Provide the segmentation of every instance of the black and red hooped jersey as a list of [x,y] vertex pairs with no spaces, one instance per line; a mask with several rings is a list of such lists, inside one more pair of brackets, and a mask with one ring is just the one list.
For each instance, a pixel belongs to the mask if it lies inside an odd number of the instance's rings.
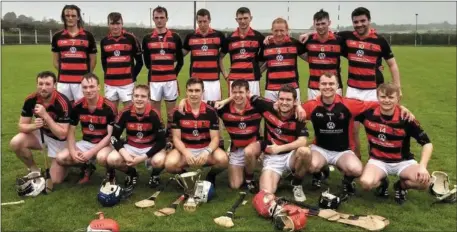
[[113,126],[116,118],[117,112],[116,106],[108,100],[102,96],[99,96],[98,99],[97,104],[95,109],[91,111],[88,104],[87,99],[84,97],[75,103],[72,111],[70,117],[70,124],[76,127],[80,121],[81,127],[83,136],[83,140],[90,142],[95,144],[101,141],[108,133],[107,126],[109,125]]
[[221,50],[225,40],[225,35],[221,32],[210,28],[207,35],[203,36],[198,28],[196,31],[187,35],[184,41],[183,49],[190,51],[191,55],[191,60],[189,73],[190,77],[194,78],[198,78],[202,80],[207,81],[219,80],[220,68],[219,64],[220,54],[220,50]]
[[280,89],[281,85],[288,84],[295,88],[299,88],[299,76],[297,62],[297,57],[304,54],[304,46],[299,42],[293,38],[286,37],[284,43],[280,44],[272,43],[268,45],[265,45],[264,50],[260,54],[260,60],[265,61],[267,69],[266,90],[277,91]]
[[190,104],[186,100],[186,104],[184,110],[184,115],[176,110],[173,116],[173,122],[171,125],[172,129],[181,129],[181,139],[184,144],[186,148],[191,148],[196,149],[208,147],[211,141],[210,132],[212,130],[219,130],[219,122],[216,111],[211,107],[205,103],[201,102],[198,115],[193,115]]
[[[46,109],[51,118],[57,123],[70,123],[70,116],[72,107],[70,102],[66,96],[54,90],[51,96],[50,102],[48,105],[44,105],[43,99],[41,98],[39,94],[35,92],[26,97],[24,104],[22,109],[21,116],[26,117],[34,117],[32,116],[39,117],[34,114],[34,109],[36,104],[42,104]],[[44,134],[56,140],[64,141],[67,139],[60,139],[54,135],[47,125],[43,125],[43,130]]]
[[97,51],[95,40],[92,34],[81,27],[79,31],[75,36],[71,36],[67,30],[62,30],[54,34],[52,38],[52,52],[58,53],[59,57],[59,68],[58,81],[62,83],[80,83],[84,74],[90,72],[90,54],[95,54]]
[[175,68],[175,62],[183,62],[182,49],[182,42],[180,38],[176,33],[169,30],[163,34],[158,33],[157,28],[152,33],[147,35],[143,39],[143,44],[144,56],[145,64],[149,71],[148,76],[149,82],[160,82],[176,80],[178,74]]
[[133,79],[134,57],[142,53],[141,46],[138,41],[136,37],[132,34],[123,30],[119,37],[115,37],[110,34],[102,39],[100,43],[101,52],[101,56],[102,62],[105,62],[106,66],[104,71],[105,75],[104,83],[108,85],[113,86],[122,86],[127,85],[133,83]]
[[[221,118],[228,133],[231,139],[231,151],[234,151],[238,148],[243,148],[253,142],[259,140],[260,136],[260,124],[262,117],[259,111],[251,105],[249,101],[245,104],[245,108],[241,112],[236,110],[233,102],[227,104],[222,108],[217,111],[218,116]],[[215,102],[208,102],[209,106],[213,106]]]
[[229,75],[228,79],[233,80],[242,79],[251,81],[256,80],[260,80],[261,76],[259,64],[258,65],[259,57],[259,53],[263,45],[263,41],[265,37],[259,32],[250,28],[249,29],[246,35],[242,36],[240,32],[238,27],[226,40],[224,44],[222,53],[230,53],[230,58],[231,66]]
[[127,143],[132,146],[138,148],[145,148],[154,146],[158,136],[163,136],[164,128],[160,117],[156,110],[149,104],[147,104],[142,114],[138,113],[133,105],[127,106],[118,116],[115,123],[113,132],[113,136],[119,139],[124,129],[126,129]]
[[332,32],[329,32],[328,37],[325,41],[321,41],[317,33],[311,36],[309,40],[304,44],[305,50],[308,54],[309,71],[310,73],[308,85],[309,89],[319,89],[319,79],[321,75],[325,72],[329,72],[333,73],[339,77],[339,85],[342,89],[342,84],[340,70],[340,57],[343,53],[343,39],[336,35]]
[[[294,111],[293,109],[289,117],[283,117],[275,110],[273,106],[274,102],[268,100],[262,97],[258,96],[252,96],[251,99],[251,103],[262,115],[264,119],[265,123],[265,139],[268,145],[273,142],[278,145],[288,144],[293,142],[302,136],[307,137],[309,136],[306,126],[304,122],[299,122],[295,117]],[[284,154],[288,152],[283,152],[279,154]]]
[[396,107],[394,114],[390,116],[382,115],[379,107],[376,108],[367,110],[360,115],[356,117],[356,120],[361,122],[364,126],[369,144],[369,154],[371,158],[391,163],[400,162],[406,160],[414,159],[414,155],[410,152],[410,138],[413,137],[422,146],[431,142],[428,136],[422,128],[417,120],[410,122],[400,118],[401,112],[400,108]]
[[378,61],[381,57],[388,60],[394,57],[391,48],[386,40],[372,29],[366,38],[362,38],[355,32],[347,32],[337,34],[341,36],[345,39],[345,55],[348,60],[348,86],[359,89],[377,89],[376,76],[376,72],[378,68]]
[[368,109],[376,107],[380,104],[376,102],[366,102],[355,99],[344,98],[336,94],[333,104],[329,105],[324,104],[321,98],[310,100],[302,104],[302,106],[306,113],[307,120],[311,120],[314,129],[315,137],[313,143],[327,150],[336,151],[355,150],[355,145],[353,135],[353,130],[354,118]]

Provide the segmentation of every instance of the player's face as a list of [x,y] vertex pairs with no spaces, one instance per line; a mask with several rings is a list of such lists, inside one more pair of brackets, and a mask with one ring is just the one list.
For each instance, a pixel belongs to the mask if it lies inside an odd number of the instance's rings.
[[237,86],[231,89],[231,94],[234,98],[233,99],[235,103],[235,104],[240,105],[245,104],[247,99],[247,97],[249,94],[249,90],[245,90],[247,89],[245,87],[241,87]]
[[143,109],[149,101],[149,95],[147,90],[143,89],[135,89],[132,96],[133,100],[134,107],[137,109]]
[[250,23],[252,19],[252,16],[248,13],[244,13],[246,14],[238,14],[236,18],[237,23],[238,23],[240,29],[246,29],[250,27]]
[[155,11],[153,14],[153,20],[155,24],[156,28],[160,29],[161,28],[165,28],[167,23],[168,19],[166,16],[165,12],[159,12]]
[[370,22],[365,14],[360,16],[354,16],[352,19],[354,30],[360,35],[364,35],[368,32],[370,24]]
[[279,92],[278,100],[279,106],[279,111],[283,113],[287,113],[291,111],[293,109],[295,102],[296,99],[294,99],[293,94],[289,92]]
[[100,89],[98,84],[97,84],[96,80],[92,79],[83,79],[81,83],[81,86],[83,94],[86,99],[94,99],[98,96],[99,90]]
[[327,98],[332,97],[334,96],[338,87],[338,84],[335,76],[330,77],[330,78],[326,76],[322,76],[320,79],[319,85],[319,89],[321,93],[322,96]]
[[272,28],[272,32],[274,39],[274,40],[278,41],[282,41],[288,35],[288,31],[287,27],[285,23],[275,23]]
[[43,77],[37,79],[37,91],[40,96],[44,99],[48,99],[51,95],[55,88],[55,84],[52,77]]
[[377,94],[378,94],[378,100],[383,111],[389,111],[393,109],[397,105],[399,101],[399,97],[397,93],[395,93],[388,95],[384,92],[379,91]]
[[65,20],[67,27],[72,27],[77,26],[77,24],[80,19],[78,16],[77,11],[72,9],[67,9],[64,11],[65,19]]
[[211,20],[210,19],[209,20],[207,15],[203,16],[197,16],[197,23],[199,28],[202,32],[206,32],[210,29],[209,28]]
[[189,86],[186,88],[187,97],[190,103],[200,103],[202,98],[203,92],[202,85],[200,84],[193,84]]
[[117,36],[121,34],[123,28],[123,24],[122,20],[117,20],[119,21],[113,22],[110,18],[109,23],[109,30],[112,35]]
[[322,36],[322,35],[326,35],[328,33],[330,24],[330,20],[325,18],[324,19],[316,21],[314,21],[314,26],[316,30],[317,33]]

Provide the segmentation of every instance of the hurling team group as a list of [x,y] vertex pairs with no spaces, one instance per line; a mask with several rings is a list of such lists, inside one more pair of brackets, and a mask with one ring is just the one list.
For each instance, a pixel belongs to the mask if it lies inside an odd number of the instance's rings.
[[[74,5],[65,5],[60,18],[66,27],[52,37],[53,64],[58,74],[48,71],[41,72],[36,76],[37,90],[26,97],[19,122],[19,133],[12,138],[10,147],[31,173],[40,172],[32,156],[32,150],[42,149],[45,142],[52,161],[50,171],[52,182],[58,184],[64,181],[70,167],[79,167],[81,171],[80,185],[88,182],[97,165],[106,167],[106,180],[116,181],[116,170],[125,173],[125,186],[136,186],[139,176],[136,167],[144,163],[150,173],[148,185],[153,188],[160,186],[160,173],[184,173],[188,168],[211,166],[205,179],[216,185],[216,176],[227,168],[230,187],[275,193],[281,177],[289,181],[295,201],[304,201],[303,180],[309,176],[313,188],[320,188],[323,180],[328,178],[330,165],[337,167],[343,175],[341,190],[351,197],[356,191],[356,179],[364,191],[375,189],[375,194],[381,197],[389,196],[389,174],[400,177],[393,185],[396,201],[401,204],[405,201],[408,189],[427,189],[431,183],[427,167],[433,148],[429,138],[411,112],[399,104],[401,96],[399,69],[388,42],[370,27],[370,11],[362,7],[356,8],[351,15],[354,31],[333,32],[329,30],[331,22],[328,12],[321,10],[313,15],[315,32],[303,34],[297,39],[290,37],[287,21],[279,17],[272,22],[271,35],[265,36],[249,26],[253,18],[249,9],[241,6],[235,13],[238,28],[227,35],[210,27],[211,18],[209,10],[199,9],[196,14],[198,28],[181,39],[179,35],[167,28],[168,14],[166,9],[159,6],[151,14],[156,27],[140,41],[132,34],[123,29],[123,20],[120,13],[114,12],[107,16],[109,32],[100,42],[101,64],[104,74],[104,96],[100,95],[101,79],[95,75],[97,46],[92,34],[84,29],[80,9]],[[363,165],[361,160],[359,130],[361,125],[366,129],[369,161]],[[177,77],[183,66],[186,54],[191,58],[184,92],[179,90]],[[307,85],[299,82],[298,57],[309,64],[309,77]],[[340,63],[341,57],[348,59],[347,90],[343,97]],[[386,61],[392,77],[392,83],[383,83],[381,59]],[[411,136],[423,147],[417,162],[410,149]],[[135,83],[144,64],[148,72],[148,85]],[[228,98],[222,98],[220,73],[228,84]],[[266,70],[264,96],[260,96],[260,79]],[[165,102],[167,119],[161,119],[161,100]],[[300,89],[307,89],[307,102],[300,101]],[[314,141],[309,141],[307,126],[314,127]],[[76,128],[80,124],[83,138],[77,142]],[[223,57],[228,54],[230,59],[230,67],[224,68]],[[254,169],[262,167],[259,178],[254,176]],[[182,101],[176,102],[180,93],[186,92]],[[230,138],[222,138],[222,132],[225,128]],[[224,140],[230,140],[229,148],[224,150]],[[43,142],[39,131],[45,133]]]

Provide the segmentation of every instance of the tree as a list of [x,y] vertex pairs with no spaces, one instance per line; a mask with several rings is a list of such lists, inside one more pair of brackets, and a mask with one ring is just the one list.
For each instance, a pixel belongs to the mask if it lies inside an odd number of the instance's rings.
[[5,21],[14,22],[16,21],[17,17],[15,13],[13,12],[9,12],[5,14],[3,18]]

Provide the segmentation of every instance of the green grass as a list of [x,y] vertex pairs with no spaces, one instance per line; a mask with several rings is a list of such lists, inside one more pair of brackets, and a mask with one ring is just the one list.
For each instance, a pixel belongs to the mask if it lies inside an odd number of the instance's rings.
[[[140,183],[131,198],[112,208],[102,208],[95,198],[105,170],[99,166],[89,185],[84,187],[76,185],[77,176],[75,172],[69,175],[68,181],[56,187],[56,191],[50,195],[25,199],[25,204],[2,207],[1,223],[4,231],[30,231],[35,230],[58,231],[73,231],[80,228],[85,228],[99,210],[104,210],[106,217],[118,220],[122,231],[202,231],[225,230],[213,224],[213,218],[224,214],[238,196],[236,190],[228,189],[227,172],[223,172],[218,178],[217,187],[217,197],[210,203],[200,206],[196,213],[185,213],[181,206],[174,216],[159,219],[152,214],[154,210],[169,204],[179,195],[174,184],[158,197],[156,208],[143,210],[135,208],[133,203],[150,195],[153,191],[146,186],[149,175],[144,167],[140,167]],[[404,98],[401,102],[410,109],[421,122],[434,144],[433,156],[428,167],[429,171],[442,170],[450,175],[452,185],[456,182],[456,49],[448,47],[393,47],[400,69]],[[2,51],[2,164],[1,202],[20,200],[15,191],[15,177],[26,174],[26,168],[15,156],[8,147],[9,140],[17,133],[17,124],[24,98],[35,89],[35,75],[42,70],[53,70],[50,46],[3,46]],[[400,206],[394,202],[391,189],[391,197],[387,200],[376,199],[371,192],[358,192],[357,196],[342,205],[339,211],[360,214],[377,214],[389,218],[391,223],[384,231],[450,231],[456,228],[456,205],[430,205],[435,200],[426,192],[410,191],[406,205]],[[258,216],[250,203],[252,196],[248,195],[249,204],[239,207],[235,222],[236,226],[230,231],[273,231],[272,223]],[[339,230],[362,231],[357,228],[335,223],[327,222],[319,218],[309,218],[307,231],[332,231]],[[301,86],[302,100],[306,99],[307,65],[300,61]],[[316,204],[320,192],[309,191],[310,180],[307,176],[303,185],[308,198],[307,203]],[[332,173],[329,183],[335,192],[340,184],[341,176],[337,171]],[[183,93],[188,72],[188,59],[179,77],[181,93]],[[278,195],[291,196],[291,191],[285,184],[278,191]],[[362,151],[366,162],[366,138],[362,135]],[[138,81],[146,84],[146,71],[144,67]],[[42,168],[44,157],[37,152],[35,159]],[[412,151],[416,154],[420,154],[420,147],[413,142]],[[343,75],[347,73],[347,61],[343,59]],[[95,72],[102,77],[100,60]],[[385,76],[386,80],[391,80],[390,75],[386,67]],[[227,96],[227,84],[223,83],[224,96]],[[119,174],[118,179],[123,178],[124,174]],[[307,125],[311,133],[313,127]]]

